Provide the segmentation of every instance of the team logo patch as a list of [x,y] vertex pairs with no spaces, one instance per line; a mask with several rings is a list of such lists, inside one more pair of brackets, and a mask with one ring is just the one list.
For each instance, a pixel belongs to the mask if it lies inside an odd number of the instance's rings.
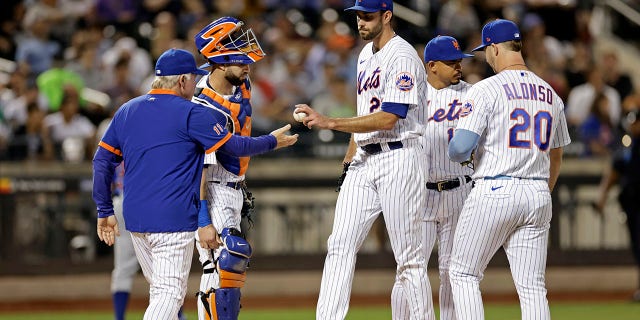
[[464,103],[459,112],[459,117],[464,117],[470,114],[473,110],[473,101],[469,100]]
[[213,129],[218,135],[222,134],[223,130],[224,130],[222,126],[218,123],[216,123],[213,127]]
[[411,91],[414,86],[414,84],[413,75],[407,72],[403,72],[399,74],[398,75],[396,79],[396,86],[399,90],[404,91]]

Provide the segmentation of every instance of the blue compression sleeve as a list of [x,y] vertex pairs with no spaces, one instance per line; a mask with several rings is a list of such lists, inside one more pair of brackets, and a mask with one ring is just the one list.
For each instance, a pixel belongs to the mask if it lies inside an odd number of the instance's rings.
[[456,129],[453,137],[449,144],[448,149],[448,155],[451,160],[455,162],[462,162],[468,160],[473,150],[477,145],[480,136],[474,132],[468,130],[462,129]]
[[277,144],[277,139],[271,134],[257,137],[250,137],[234,135],[225,143],[219,148],[219,151],[233,156],[240,157],[251,156],[267,152],[275,148]]
[[200,208],[198,216],[198,226],[200,227],[204,227],[213,223],[212,222],[210,215],[209,216],[208,205],[207,200],[200,200]]

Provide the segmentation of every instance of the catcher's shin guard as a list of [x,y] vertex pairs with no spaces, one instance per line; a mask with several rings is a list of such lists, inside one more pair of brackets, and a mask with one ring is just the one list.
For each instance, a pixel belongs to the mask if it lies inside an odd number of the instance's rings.
[[226,228],[222,230],[221,237],[224,244],[217,261],[217,269],[219,277],[219,289],[212,288],[205,293],[199,292],[200,298],[205,307],[207,320],[237,320],[240,309],[240,301],[241,295],[240,290],[244,285],[246,277],[246,271],[252,252],[250,245],[245,239],[239,236],[239,232],[234,229]]

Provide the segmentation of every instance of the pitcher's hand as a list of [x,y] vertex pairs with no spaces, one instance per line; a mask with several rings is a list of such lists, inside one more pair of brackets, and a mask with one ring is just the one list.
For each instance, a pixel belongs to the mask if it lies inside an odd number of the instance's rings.
[[303,112],[307,114],[307,115],[302,121],[303,124],[309,128],[315,127],[319,129],[328,129],[333,130],[334,125],[334,121],[330,118],[323,115],[319,113],[312,108],[306,104],[298,104],[294,106],[296,107],[293,113]]

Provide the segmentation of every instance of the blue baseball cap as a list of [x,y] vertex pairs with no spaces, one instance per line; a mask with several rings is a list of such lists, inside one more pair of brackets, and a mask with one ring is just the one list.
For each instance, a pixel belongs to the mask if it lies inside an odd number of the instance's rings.
[[373,12],[382,11],[393,11],[393,0],[356,0],[354,6],[345,9],[345,11],[351,10],[358,11],[369,12],[369,13]]
[[186,50],[173,48],[164,52],[158,59],[155,66],[155,76],[166,76],[188,74],[206,75],[209,72],[197,68],[193,54]]
[[521,40],[520,32],[516,24],[509,20],[501,19],[497,19],[490,22],[485,25],[482,30],[482,44],[471,51],[479,51],[492,44],[504,42],[514,40]]
[[452,61],[459,60],[464,58],[473,57],[473,55],[463,53],[461,50],[457,40],[453,37],[449,36],[437,36],[428,42],[425,47],[424,52],[424,62],[435,61]]

